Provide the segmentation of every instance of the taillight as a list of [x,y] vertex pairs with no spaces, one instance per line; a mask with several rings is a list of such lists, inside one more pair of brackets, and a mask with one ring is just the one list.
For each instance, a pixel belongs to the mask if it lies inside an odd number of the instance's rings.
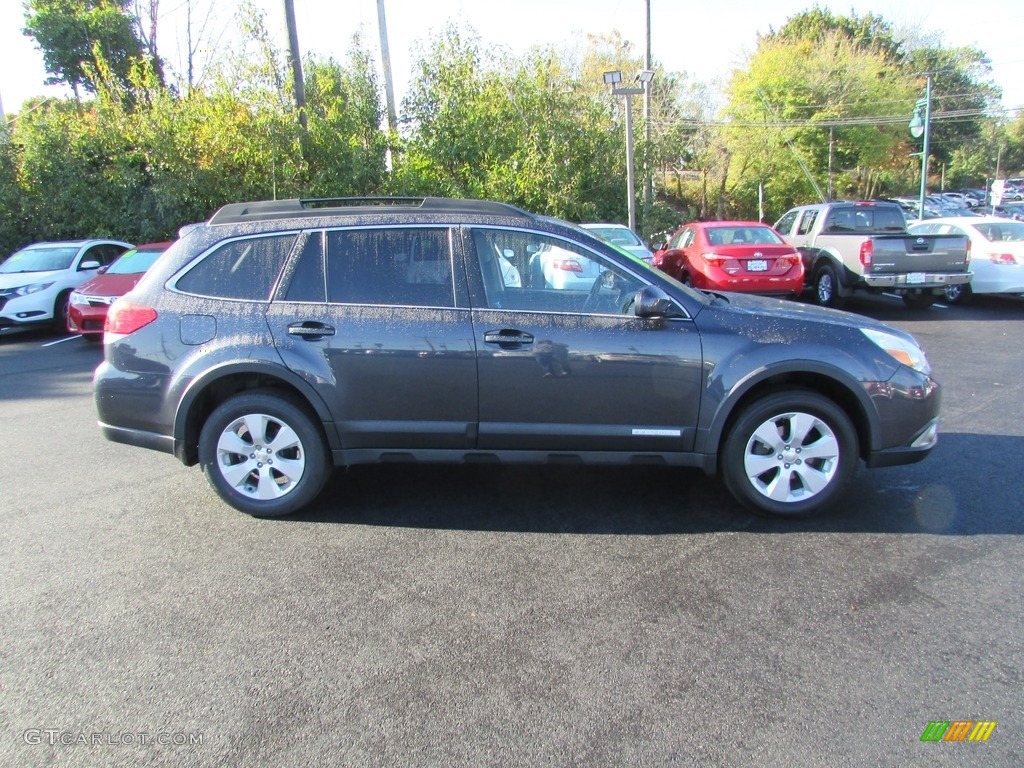
[[861,263],[864,267],[870,267],[873,259],[873,240],[867,239],[861,242],[859,258]]
[[969,266],[971,262],[972,248],[972,241],[968,238],[966,245],[966,252],[965,265]]
[[123,336],[133,333],[157,319],[157,312],[154,308],[123,301],[118,301],[113,304],[107,315],[104,326],[105,333]]
[[1014,255],[1009,253],[990,253],[988,256],[990,261],[996,264],[1003,265],[1015,265],[1018,263]]
[[583,274],[583,269],[578,260],[574,259],[560,259],[554,259],[552,263],[553,268],[563,271],[578,273]]

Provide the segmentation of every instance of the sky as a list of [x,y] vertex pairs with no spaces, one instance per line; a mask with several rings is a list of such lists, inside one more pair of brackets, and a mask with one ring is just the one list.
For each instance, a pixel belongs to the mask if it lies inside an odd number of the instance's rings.
[[[384,0],[397,101],[401,100],[411,76],[415,52],[449,22],[471,27],[484,43],[521,53],[536,45],[564,46],[567,51],[583,50],[587,34],[606,35],[616,31],[633,44],[634,55],[643,56],[646,0],[429,0]],[[815,0],[720,0],[712,3],[689,0],[651,0],[652,55],[667,71],[685,72],[696,81],[725,84],[732,69],[742,66],[756,47],[758,35],[780,28],[790,16],[815,6]],[[962,0],[896,0],[865,2],[858,0],[817,0],[817,4],[838,14],[877,13],[897,28],[937,33],[946,46],[972,45],[986,52],[992,61],[994,81],[1003,89],[1003,107],[1012,110],[1024,108],[1024,3],[1019,0],[991,0],[976,7]],[[353,34],[361,31],[367,46],[378,51],[377,0],[294,0],[301,53],[344,60]],[[21,34],[24,22],[21,0],[0,0],[0,100],[6,113],[17,112],[24,100],[37,95],[69,95],[64,87],[46,86],[43,60],[32,39]],[[205,38],[212,48],[233,35],[233,11],[238,4],[221,0],[162,0],[159,33],[160,53],[177,72],[182,70],[186,5],[192,2],[194,23],[211,7],[215,8]],[[284,0],[253,0],[266,11],[268,28],[280,31],[278,42],[285,46]]]

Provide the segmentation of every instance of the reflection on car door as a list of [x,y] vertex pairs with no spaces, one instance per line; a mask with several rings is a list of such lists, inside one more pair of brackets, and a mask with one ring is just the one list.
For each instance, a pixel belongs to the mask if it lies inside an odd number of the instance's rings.
[[278,296],[267,314],[275,340],[287,366],[303,374],[320,393],[333,414],[344,449],[473,448],[477,415],[477,379],[472,328],[463,279],[453,273],[450,230],[446,227],[343,229],[309,233],[283,279]]
[[[565,240],[530,231],[481,227],[464,232],[479,372],[479,446],[480,450],[649,451],[683,451],[692,449],[701,391],[701,349],[699,335],[690,320],[638,319],[632,312],[632,296],[645,283],[641,274]],[[528,279],[520,289],[503,285],[494,253],[512,253],[524,276],[533,274],[526,267],[531,255],[550,248],[574,251],[601,264],[602,275],[585,290],[554,290],[542,281]]]

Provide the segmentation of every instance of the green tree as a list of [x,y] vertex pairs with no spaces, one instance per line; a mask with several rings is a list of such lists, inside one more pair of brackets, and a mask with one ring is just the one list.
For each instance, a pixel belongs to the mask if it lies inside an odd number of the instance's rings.
[[404,145],[395,169],[393,188],[400,193],[445,195],[504,200],[536,211],[579,221],[606,218],[624,218],[626,205],[623,139],[607,102],[593,98],[593,84],[584,83],[556,51],[538,49],[519,60],[484,48],[473,37],[467,38],[450,26],[419,61],[419,72],[404,103]]
[[81,88],[94,93],[97,86],[93,74],[98,66],[98,59],[102,58],[121,81],[126,84],[133,61],[142,57],[142,46],[134,31],[132,16],[125,9],[131,0],[25,0],[26,19],[25,34],[33,37],[43,53],[46,68],[51,74],[49,83],[66,83],[79,97]]
[[[840,29],[812,39],[791,39],[785,36],[762,38],[747,70],[737,72],[730,83],[726,145],[732,160],[727,191],[732,209],[748,215],[756,210],[757,185],[764,182],[769,212],[779,213],[794,202],[813,199],[831,187],[835,196],[868,196],[877,193],[880,175],[900,166],[906,153],[906,116],[915,85],[888,57],[883,46],[864,49]],[[880,119],[887,116],[896,122],[891,125]]]

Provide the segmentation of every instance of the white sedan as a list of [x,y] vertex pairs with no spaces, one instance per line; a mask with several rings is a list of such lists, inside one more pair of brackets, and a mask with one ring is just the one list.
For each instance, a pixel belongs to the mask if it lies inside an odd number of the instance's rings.
[[986,216],[982,217],[957,217],[930,219],[924,222],[911,225],[908,230],[912,235],[925,234],[942,234],[965,235],[969,238],[971,249],[971,269],[973,276],[969,284],[946,287],[946,303],[958,303],[966,301],[973,294],[1024,294],[1024,222],[996,217]]

